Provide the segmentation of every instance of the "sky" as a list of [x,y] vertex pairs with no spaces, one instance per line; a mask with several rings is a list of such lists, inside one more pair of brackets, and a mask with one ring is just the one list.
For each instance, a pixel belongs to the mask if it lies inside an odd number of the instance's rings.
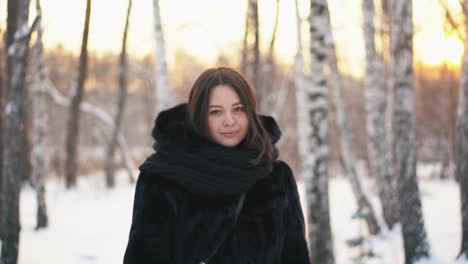
[[[175,64],[173,54],[178,50],[182,50],[208,65],[213,64],[220,53],[230,56],[239,54],[245,26],[246,0],[160,0],[161,14],[166,41],[169,65]],[[463,52],[463,45],[453,32],[449,37],[444,33],[443,22],[444,16],[438,0],[413,0],[413,6],[415,30],[414,44],[415,60],[433,66],[439,65],[445,61],[451,65],[459,65],[460,57]],[[362,28],[361,0],[329,0],[331,19],[341,70],[355,76],[362,76],[364,71],[364,44]],[[45,32],[43,37],[46,48],[62,44],[67,50],[78,51],[80,47],[86,0],[42,0]],[[93,0],[89,42],[89,49],[98,53],[109,52],[119,53],[126,10],[128,0]],[[153,31],[153,15],[152,0],[135,0],[133,3],[128,44],[130,52],[139,57],[152,53],[155,47]],[[289,64],[293,63],[297,45],[296,21],[294,0],[280,0],[280,15],[275,50],[278,57],[282,62]],[[267,50],[273,28],[276,0],[271,0],[259,0],[260,34],[263,50]],[[302,26],[304,53],[307,57],[309,38],[307,20],[309,5],[309,0],[299,0],[300,12],[304,22]],[[6,1],[0,1],[4,8],[0,8],[0,25],[4,29]],[[454,11],[458,11],[458,0],[446,0]],[[31,18],[34,14],[35,0],[31,0]]]

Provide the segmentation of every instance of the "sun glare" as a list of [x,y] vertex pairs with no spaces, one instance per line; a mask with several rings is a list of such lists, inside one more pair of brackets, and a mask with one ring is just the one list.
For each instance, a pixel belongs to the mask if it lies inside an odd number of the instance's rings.
[[[174,55],[177,50],[184,50],[192,56],[205,63],[214,63],[219,54],[239,54],[245,25],[246,2],[237,0],[216,1],[212,0],[160,0],[160,4],[169,65],[176,63]],[[464,51],[463,44],[455,34],[447,34],[444,30],[444,12],[436,0],[416,0],[414,10],[414,18],[415,30],[413,48],[415,60],[419,63],[432,67],[437,67],[444,64],[452,68],[459,68]],[[361,30],[362,12],[356,1],[336,1],[330,1],[330,12],[341,70],[345,73],[360,77],[364,74],[365,59],[363,34]],[[83,18],[85,3],[81,1],[43,0],[44,16],[44,46],[52,48],[60,44],[69,50],[76,52],[80,50]],[[89,43],[89,49],[98,53],[105,52],[119,53],[127,0],[101,0],[93,2]],[[130,25],[128,44],[129,53],[141,57],[152,53],[155,47],[153,29],[152,0],[139,0],[134,3]],[[275,47],[275,51],[278,61],[290,64],[294,62],[296,50],[296,19],[293,1],[280,1],[280,15]],[[259,4],[261,40],[262,53],[267,51],[273,28],[276,0],[261,0]],[[309,42],[307,21],[303,25],[303,46],[306,61]],[[308,6],[305,0],[299,0],[303,20],[308,16]],[[447,0],[454,14],[460,13],[458,0]],[[5,9],[0,9],[0,28],[5,28]],[[33,17],[35,8],[31,8]]]
[[464,53],[464,49],[463,44],[456,36],[452,35],[452,36],[446,39],[447,44],[446,47],[446,60],[447,62],[450,66],[459,67],[461,63],[461,59]]
[[456,35],[445,36],[442,34],[437,34],[425,39],[420,39],[420,51],[415,53],[419,53],[419,57],[422,64],[433,67],[445,64],[451,68],[459,68],[461,63],[461,59],[464,53],[462,41],[458,39]]

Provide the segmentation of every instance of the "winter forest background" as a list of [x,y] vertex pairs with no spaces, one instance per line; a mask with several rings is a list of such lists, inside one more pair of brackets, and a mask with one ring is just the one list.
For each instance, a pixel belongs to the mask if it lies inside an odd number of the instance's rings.
[[402,263],[468,263],[468,38],[468,0],[197,0],[101,0],[71,1],[49,0],[0,0],[0,30],[3,38],[0,44],[0,226],[0,264],[71,263],[121,263],[130,227],[134,187],[138,166],[152,151],[151,129],[156,115],[161,109],[185,101],[194,79],[207,67],[226,65],[242,71],[254,85],[261,113],[275,116],[284,133],[278,145],[281,157],[293,167],[298,183],[307,224],[307,233],[312,263]]

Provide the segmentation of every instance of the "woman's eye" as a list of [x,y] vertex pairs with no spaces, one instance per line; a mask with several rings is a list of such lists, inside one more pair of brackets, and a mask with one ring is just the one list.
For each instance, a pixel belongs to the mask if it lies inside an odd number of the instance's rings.
[[219,110],[214,110],[209,113],[215,115],[216,115],[222,112]]
[[244,110],[244,108],[243,107],[242,107],[235,108],[235,111],[238,112],[243,112]]

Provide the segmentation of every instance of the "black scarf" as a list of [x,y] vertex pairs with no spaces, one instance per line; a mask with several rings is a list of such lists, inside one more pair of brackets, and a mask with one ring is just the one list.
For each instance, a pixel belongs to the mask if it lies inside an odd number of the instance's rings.
[[[233,195],[245,192],[258,181],[266,177],[271,173],[273,164],[277,155],[270,159],[263,159],[259,164],[253,164],[252,160],[257,159],[259,151],[242,147],[226,147],[207,140],[190,129],[185,124],[186,104],[181,104],[161,112],[156,119],[152,134],[156,142],[153,146],[156,152],[152,155],[139,167],[140,171],[152,172],[156,175],[176,182],[192,193],[200,195]],[[281,133],[273,117],[261,116],[262,123],[269,134],[274,144],[279,140]]]

